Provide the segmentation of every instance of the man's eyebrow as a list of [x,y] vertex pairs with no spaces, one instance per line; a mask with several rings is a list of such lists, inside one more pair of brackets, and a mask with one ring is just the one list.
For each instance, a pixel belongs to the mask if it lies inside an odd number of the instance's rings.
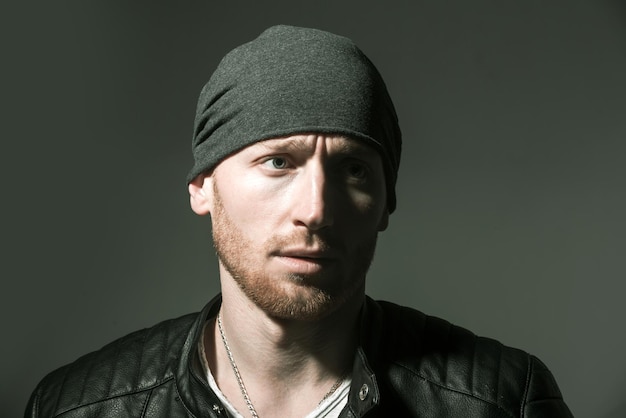
[[295,139],[273,139],[261,141],[256,143],[267,151],[275,152],[278,151],[298,151],[305,150],[309,148],[306,139],[302,138]]
[[378,151],[374,147],[362,142],[358,140],[352,140],[344,142],[339,146],[337,147],[336,151],[344,154],[348,154],[364,156],[373,156],[378,155]]
[[[306,151],[310,150],[310,145],[306,138],[297,138],[293,139],[272,139],[258,142],[257,144],[269,152],[291,152]],[[362,156],[374,156],[378,155],[378,151],[374,147],[362,142],[362,141],[352,139],[348,141],[341,141],[339,145],[333,145],[331,154],[357,155]]]

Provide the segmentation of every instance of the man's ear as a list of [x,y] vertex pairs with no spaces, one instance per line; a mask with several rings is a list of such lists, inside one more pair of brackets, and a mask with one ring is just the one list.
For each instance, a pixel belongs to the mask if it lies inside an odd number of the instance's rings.
[[213,205],[213,184],[212,186],[213,177],[208,174],[200,174],[189,183],[188,187],[190,198],[190,206],[195,213],[199,215],[206,215],[211,213]]
[[389,213],[387,209],[385,208],[378,225],[378,231],[381,232],[387,229],[388,225],[389,217]]

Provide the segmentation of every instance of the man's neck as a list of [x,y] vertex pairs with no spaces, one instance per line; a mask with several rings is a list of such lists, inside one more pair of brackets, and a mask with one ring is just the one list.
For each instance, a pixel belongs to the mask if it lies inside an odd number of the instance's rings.
[[[363,293],[346,303],[336,311],[318,320],[287,320],[271,318],[246,298],[236,284],[223,281],[223,300],[220,314],[223,337],[216,322],[207,328],[205,339],[208,363],[219,387],[240,412],[247,409],[242,393],[241,383],[243,382],[253,404],[260,416],[273,416],[272,411],[282,416],[304,416],[314,408],[340,378],[349,373],[353,361],[358,339],[358,317],[364,298]],[[238,381],[233,370],[233,361],[239,370],[242,381]],[[222,342],[225,337],[229,348]],[[296,395],[307,393],[305,398]]]

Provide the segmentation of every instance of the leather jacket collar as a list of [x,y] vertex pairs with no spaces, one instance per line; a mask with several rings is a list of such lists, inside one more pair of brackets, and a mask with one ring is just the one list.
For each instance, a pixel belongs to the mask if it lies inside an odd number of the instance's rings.
[[[218,295],[209,302],[198,316],[190,329],[182,351],[176,374],[176,387],[178,395],[186,408],[195,416],[201,416],[208,411],[213,411],[216,416],[224,416],[225,412],[218,398],[210,388],[205,376],[204,368],[197,349],[205,321],[216,316],[221,305],[221,295]],[[361,344],[357,350],[354,361],[352,375],[352,382],[347,406],[341,416],[352,417],[361,417],[379,403],[380,395],[375,375],[371,368],[363,345],[367,344],[374,350],[378,344],[375,340],[368,341],[368,335],[380,335],[381,320],[373,321],[369,314],[372,309],[378,308],[368,297],[362,311],[361,320]],[[363,332],[366,328],[369,332]]]

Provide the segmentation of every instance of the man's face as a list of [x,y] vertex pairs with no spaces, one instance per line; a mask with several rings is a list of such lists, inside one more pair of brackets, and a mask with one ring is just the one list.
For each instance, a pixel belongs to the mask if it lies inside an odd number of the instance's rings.
[[363,298],[365,277],[373,255],[378,232],[386,227],[387,219],[385,182],[381,158],[374,149],[358,141],[336,136],[312,135],[298,135],[291,137],[264,141],[250,146],[221,162],[211,176],[203,178],[202,193],[209,197],[214,242],[220,262],[222,280],[232,278],[249,299],[271,316],[287,319],[314,319],[323,317],[353,298]]

